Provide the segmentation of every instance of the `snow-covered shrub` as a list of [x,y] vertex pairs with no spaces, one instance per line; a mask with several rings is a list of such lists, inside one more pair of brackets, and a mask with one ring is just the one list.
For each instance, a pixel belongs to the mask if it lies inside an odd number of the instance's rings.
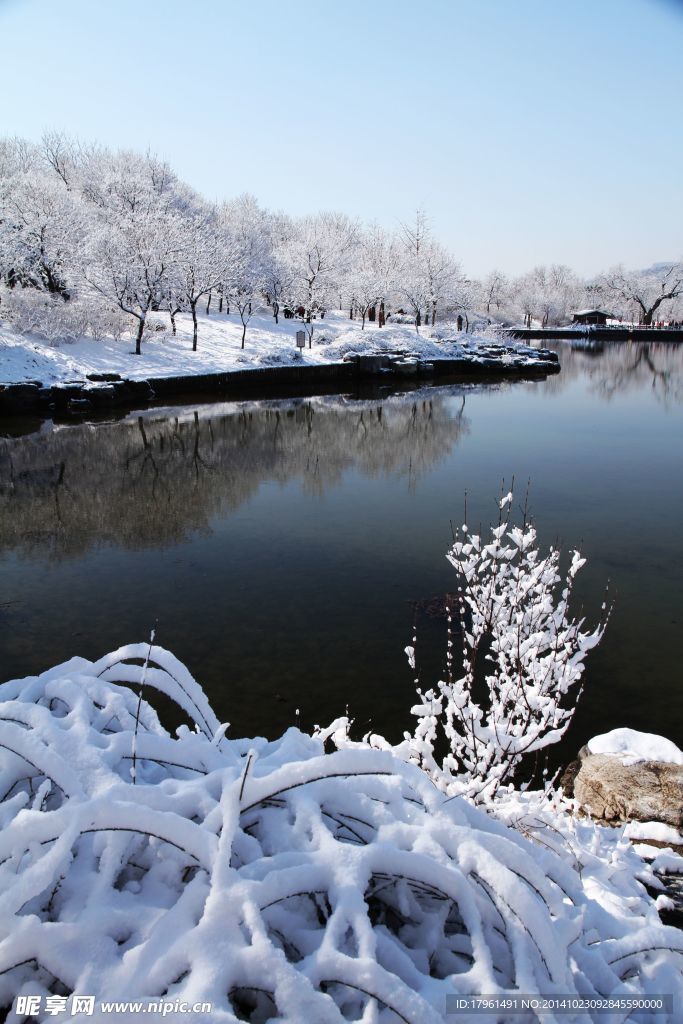
[[[459,574],[458,617],[462,640],[462,676],[454,666],[450,611],[446,678],[424,694],[418,687],[420,702],[412,709],[418,720],[411,746],[411,755],[445,791],[463,793],[478,802],[493,798],[501,785],[512,780],[523,759],[556,742],[564,735],[576,707],[586,654],[601,641],[608,616],[592,631],[583,631],[584,620],[570,618],[569,603],[576,574],[586,561],[575,550],[564,581],[560,573],[560,551],[552,547],[544,557],[539,551],[535,527],[525,520],[520,526],[511,522],[512,492],[501,499],[498,525],[492,528],[488,544],[465,524],[447,557]],[[449,751],[439,764],[435,751],[439,738],[445,738]],[[406,649],[411,666],[415,669],[415,652],[412,646]]]
[[166,323],[161,320],[148,318],[145,323],[145,336],[149,336],[153,337],[166,332],[168,328]]
[[3,289],[0,311],[4,320],[12,325],[18,332],[35,334],[53,343],[61,341],[72,341],[84,334],[87,326],[87,312],[79,302],[67,302],[60,297],[38,289],[16,287],[12,289]]
[[486,325],[481,325],[477,330],[477,335],[486,341],[508,347],[513,343],[513,339],[505,327],[498,324],[493,323]]
[[[464,800],[446,798],[423,771],[385,751],[359,745],[325,754],[326,731],[312,737],[291,728],[277,741],[230,739],[187,669],[162,648],[137,643],[92,663],[80,658],[33,677],[0,686],[0,1006],[9,1006],[17,994],[91,994],[100,999],[163,999],[212,1002],[211,1014],[193,1014],[193,1021],[370,1022],[433,1024],[446,1020],[447,997],[461,994],[555,993],[605,997],[666,993],[682,998],[683,934],[660,924],[655,905],[635,877],[647,871],[626,842],[615,846],[607,863],[594,854],[577,863],[561,844],[535,844]],[[146,698],[157,689],[176,702],[192,723],[169,735]],[[515,1014],[516,1024],[535,1018]]]
[[69,301],[37,289],[16,287],[12,289],[4,287],[0,294],[0,317],[22,334],[33,334],[48,340],[53,346],[63,342],[71,342],[82,337],[100,338],[107,337],[119,338],[128,326],[122,313],[90,298],[86,299],[75,298]]
[[102,302],[89,301],[87,312],[87,325],[85,333],[89,338],[100,339],[110,337],[119,341],[125,333],[130,332],[130,318],[117,309],[109,306]]
[[273,352],[264,352],[257,355],[255,360],[259,365],[266,366],[276,366],[287,365],[295,360],[299,350],[294,349],[292,350]]
[[434,341],[447,341],[452,340],[457,337],[458,332],[456,326],[447,323],[431,328],[428,332],[428,337]]

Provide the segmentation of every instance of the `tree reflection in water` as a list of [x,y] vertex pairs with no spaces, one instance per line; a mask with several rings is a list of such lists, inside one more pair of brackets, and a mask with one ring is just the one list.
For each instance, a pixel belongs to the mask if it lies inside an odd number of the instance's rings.
[[130,549],[162,547],[201,532],[210,533],[212,517],[240,508],[266,481],[284,484],[299,479],[307,492],[320,495],[338,483],[350,468],[372,477],[383,475],[406,477],[410,486],[428,469],[445,457],[469,426],[465,414],[466,390],[441,388],[367,402],[338,397],[204,406],[195,409],[147,410],[112,423],[51,426],[35,435],[0,440],[0,548],[23,554],[38,554],[53,560],[80,555],[96,546],[117,545]]
[[594,393],[609,401],[625,393],[648,389],[658,401],[665,405],[674,405],[683,401],[683,344],[672,342],[606,342],[584,347],[580,345],[572,346],[567,343],[557,343],[551,346],[559,354],[562,367],[561,373],[545,380],[540,386],[546,391],[557,393],[563,391],[578,377],[587,378]]

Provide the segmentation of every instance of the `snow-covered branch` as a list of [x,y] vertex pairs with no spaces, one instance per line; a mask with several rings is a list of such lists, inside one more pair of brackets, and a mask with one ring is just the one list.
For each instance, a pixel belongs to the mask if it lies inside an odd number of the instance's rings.
[[[664,926],[638,878],[655,881],[628,842],[610,839],[600,857],[600,828],[588,823],[563,826],[529,804],[524,815],[508,807],[512,829],[460,798],[447,799],[418,767],[364,744],[325,754],[323,735],[307,736],[292,727],[276,741],[231,738],[186,668],[162,648],[136,643],[92,663],[79,657],[46,673],[0,686],[0,1006],[9,1006],[18,994],[90,993],[97,999],[211,1001],[211,1013],[193,1017],[198,1021],[364,1022],[426,1024],[444,1021],[449,997],[479,994],[559,993],[590,998],[682,992],[683,937]],[[147,697],[158,690],[177,703],[192,723],[171,736],[162,726]]]
[[[465,793],[477,801],[492,800],[501,786],[513,780],[524,759],[558,741],[568,728],[580,693],[585,657],[603,637],[609,612],[593,630],[584,629],[584,620],[570,617],[569,604],[576,576],[586,560],[576,551],[571,552],[571,562],[563,578],[560,569],[561,552],[552,546],[545,555],[539,549],[535,527],[525,519],[517,525],[511,515],[513,496],[511,491],[500,500],[499,519],[486,539],[464,524],[447,557],[458,573],[457,626],[462,648],[462,670],[455,668],[452,614],[449,610],[449,633],[446,677],[425,693],[419,690],[420,702],[412,709],[418,720],[411,743],[411,757],[424,767],[445,791]],[[439,764],[435,751],[441,736],[447,741],[448,752]],[[409,660],[414,660],[413,648],[409,649]]]

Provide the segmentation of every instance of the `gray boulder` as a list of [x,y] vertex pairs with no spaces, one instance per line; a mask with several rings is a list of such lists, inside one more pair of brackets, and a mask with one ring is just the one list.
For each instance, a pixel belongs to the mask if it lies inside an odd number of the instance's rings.
[[585,747],[579,752],[579,762],[571,764],[560,783],[567,795],[573,795],[592,817],[612,823],[618,823],[630,820],[662,822],[681,830],[683,826],[683,765],[654,761],[643,761],[625,766],[619,757],[611,754],[593,754]]

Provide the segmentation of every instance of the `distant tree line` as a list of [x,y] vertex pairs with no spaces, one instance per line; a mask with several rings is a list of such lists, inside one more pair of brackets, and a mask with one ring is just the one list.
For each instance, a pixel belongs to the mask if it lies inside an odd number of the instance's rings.
[[478,321],[562,324],[577,305],[608,305],[613,315],[650,324],[654,319],[682,316],[683,270],[681,263],[661,265],[648,272],[629,274],[619,267],[591,281],[580,280],[569,268],[553,264],[512,280],[494,270],[482,282],[468,278],[453,255],[437,241],[422,210],[394,233],[331,211],[297,218],[264,210],[250,194],[212,205],[175,175],[167,163],[154,156],[81,144],[60,133],[49,132],[38,145],[19,138],[0,139],[0,314],[20,331],[34,331],[49,338],[118,336],[132,330],[137,354],[146,335],[159,324],[152,313],[167,312],[173,334],[180,311],[192,316],[194,350],[198,344],[198,309],[235,314],[241,322],[243,348],[250,319],[265,303],[277,323],[282,315],[300,320],[311,345],[314,326],[332,308],[344,309],[363,329],[369,319],[382,327],[388,318],[407,319],[419,327],[459,315],[464,327]]

